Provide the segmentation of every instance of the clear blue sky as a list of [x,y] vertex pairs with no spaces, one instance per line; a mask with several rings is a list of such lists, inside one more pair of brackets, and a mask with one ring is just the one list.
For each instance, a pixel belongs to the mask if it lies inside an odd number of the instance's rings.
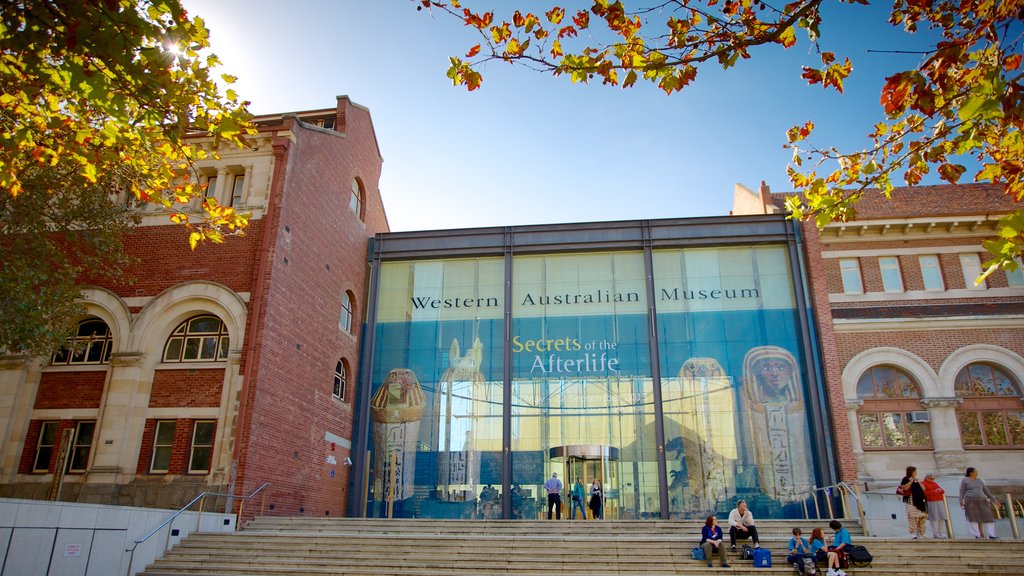
[[[669,97],[649,84],[623,90],[598,84],[578,85],[505,63],[490,63],[484,71],[484,85],[473,93],[452,85],[445,75],[450,54],[461,56],[478,41],[473,31],[449,17],[416,10],[417,1],[297,0],[184,0],[187,10],[207,20],[214,52],[224,61],[223,71],[240,77],[235,88],[257,114],[331,107],[342,93],[370,109],[384,160],[381,189],[392,231],[408,230],[717,215],[729,213],[735,182],[755,189],[763,179],[774,191],[791,191],[785,171],[791,152],[782,148],[787,128],[810,119],[817,125],[814,143],[849,150],[867,147],[866,133],[883,117],[878,95],[886,74],[914,67],[920,55],[872,54],[866,50],[920,50],[928,47],[928,38],[910,36],[886,23],[890,3],[868,7],[833,3],[826,9],[821,48],[852,57],[855,69],[843,95],[807,85],[800,77],[800,65],[821,66],[803,31],[795,48],[768,47],[755,50],[753,58],[726,72],[715,66],[702,68],[694,85]],[[496,4],[528,7],[539,14],[554,4],[521,1]],[[497,18],[511,19],[507,10],[499,9]],[[650,4],[627,1],[631,8]]]

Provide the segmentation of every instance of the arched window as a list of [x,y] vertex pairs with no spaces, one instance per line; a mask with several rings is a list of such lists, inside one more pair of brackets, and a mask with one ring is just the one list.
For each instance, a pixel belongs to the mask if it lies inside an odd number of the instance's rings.
[[339,323],[339,328],[348,333],[352,333],[353,315],[353,300],[349,292],[344,292],[341,297],[341,309]]
[[919,387],[909,374],[896,366],[880,365],[869,368],[860,378],[857,385],[857,395],[863,402],[858,412],[858,417],[862,446],[866,450],[922,449],[931,447],[929,415],[922,405]]
[[1020,398],[1020,386],[1013,376],[999,366],[987,363],[972,363],[960,370],[954,381],[954,389],[957,396],[964,400],[957,410],[962,443],[965,448],[996,448],[1024,446],[1024,412]]
[[350,200],[350,208],[355,215],[362,221],[364,217],[362,211],[364,200],[364,193],[362,184],[358,178],[352,180],[352,192]]
[[210,362],[226,360],[228,356],[229,342],[229,337],[222,321],[215,316],[203,315],[191,318],[181,323],[167,340],[163,356],[163,362]]
[[51,358],[51,365],[70,365],[103,364],[109,363],[109,359],[112,347],[111,333],[106,323],[98,318],[88,318],[80,322],[75,336],[68,339],[67,343]]
[[345,400],[347,395],[348,366],[345,360],[342,359],[337,362],[334,375],[333,388],[333,396],[340,399]]

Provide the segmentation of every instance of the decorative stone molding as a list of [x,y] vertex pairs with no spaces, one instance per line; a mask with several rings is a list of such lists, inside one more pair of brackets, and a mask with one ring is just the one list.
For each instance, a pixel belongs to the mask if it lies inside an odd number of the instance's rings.
[[861,399],[846,399],[845,402],[845,406],[847,410],[856,410],[860,408],[865,402]]
[[953,451],[935,451],[934,456],[938,469],[937,471],[939,475],[961,475],[968,465],[966,452],[961,450]]
[[962,403],[963,399],[959,397],[941,397],[937,398],[930,398],[922,399],[921,403],[928,408],[939,407],[955,407]]
[[228,363],[232,365],[238,365],[241,363],[242,353],[242,349],[231,349],[228,354]]
[[30,357],[27,355],[21,354],[23,355],[4,355],[0,356],[0,370],[19,370],[25,368]]
[[115,352],[110,354],[110,365],[113,367],[135,367],[140,366],[144,355],[142,352],[136,351],[131,352]]

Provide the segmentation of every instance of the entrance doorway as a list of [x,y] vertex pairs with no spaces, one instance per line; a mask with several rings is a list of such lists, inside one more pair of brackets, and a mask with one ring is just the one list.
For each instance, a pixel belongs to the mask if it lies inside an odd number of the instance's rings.
[[[565,493],[569,495],[577,478],[581,479],[586,491],[586,507],[589,502],[591,487],[595,480],[600,480],[604,497],[602,517],[606,519],[614,519],[619,517],[618,511],[620,506],[618,485],[619,475],[618,467],[619,461],[619,451],[617,447],[589,444],[587,445],[572,445],[552,447],[549,451],[549,457],[556,462],[562,462],[565,481]],[[571,500],[564,504],[571,514]],[[591,510],[587,507],[587,517],[591,518]]]

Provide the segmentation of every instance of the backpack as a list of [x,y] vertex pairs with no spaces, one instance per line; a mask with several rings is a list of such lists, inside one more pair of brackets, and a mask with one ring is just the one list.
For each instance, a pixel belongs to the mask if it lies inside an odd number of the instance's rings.
[[703,548],[698,546],[691,550],[691,556],[693,560],[699,560],[703,561],[706,560],[705,553]]
[[754,549],[748,545],[742,545],[741,552],[741,560],[754,560]]
[[814,560],[809,557],[800,557],[795,564],[798,573],[802,576],[817,576],[819,573],[818,568]]
[[753,550],[753,566],[756,568],[772,568],[771,551],[764,548],[758,548]]
[[860,545],[851,545],[847,547],[847,555],[849,563],[856,567],[866,567],[870,565],[873,559],[873,557],[865,547]]

